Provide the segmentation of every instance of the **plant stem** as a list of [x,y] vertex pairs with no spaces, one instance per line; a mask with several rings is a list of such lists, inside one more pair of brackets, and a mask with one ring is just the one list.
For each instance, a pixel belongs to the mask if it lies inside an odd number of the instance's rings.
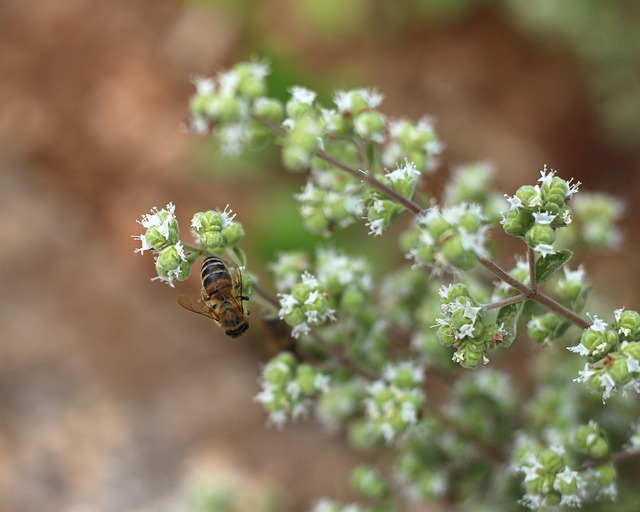
[[634,457],[640,456],[640,448],[636,448],[636,449],[617,452],[601,458],[593,460],[583,464],[575,469],[576,471],[581,472],[610,463],[616,461]]
[[[496,263],[486,257],[478,255],[478,261],[499,278],[525,295],[528,300],[534,300],[552,311],[565,318],[582,329],[586,329],[591,325],[577,314],[538,290],[535,281],[535,258],[533,252],[529,247],[528,253],[531,283],[530,287],[514,278]],[[416,202],[403,196],[399,193],[378,180],[370,173],[355,168],[338,160],[323,150],[318,150],[316,155],[336,167],[360,179],[393,199],[415,215],[420,214],[423,210]],[[280,136],[285,136],[286,132],[283,128],[268,120],[254,115],[253,118]]]
[[536,289],[530,287],[514,278],[503,269],[496,263],[482,256],[478,256],[478,261],[489,270],[502,280],[525,295],[527,299],[536,301],[550,310],[565,318],[582,329],[587,329],[591,324],[585,320],[573,311],[567,308],[550,297]]
[[501,308],[501,307],[520,302],[528,299],[527,294],[519,294],[519,295],[511,297],[482,306],[487,310],[492,309]]
[[529,266],[530,284],[531,287],[534,291],[537,290],[536,265],[535,254],[532,247],[527,244],[527,258]]

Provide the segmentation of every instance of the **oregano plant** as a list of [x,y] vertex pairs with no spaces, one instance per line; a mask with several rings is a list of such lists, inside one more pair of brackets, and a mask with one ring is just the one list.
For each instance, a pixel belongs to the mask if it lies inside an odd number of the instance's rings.
[[[615,224],[622,212],[621,202],[605,194],[580,192],[580,184],[563,178],[545,166],[531,181],[506,195],[495,191],[490,166],[476,163],[463,166],[452,174],[439,201],[425,195],[442,147],[430,119],[392,119],[379,110],[383,96],[371,89],[336,91],[331,104],[322,105],[312,90],[296,85],[285,103],[269,96],[266,83],[269,67],[263,62],[249,62],[210,78],[196,78],[188,128],[210,139],[223,154],[234,155],[271,143],[279,147],[286,170],[307,175],[306,185],[294,198],[307,231],[330,238],[333,232],[362,221],[373,237],[387,237],[386,229],[403,214],[413,219],[395,242],[407,262],[376,276],[365,254],[352,254],[330,243],[309,251],[284,252],[270,265],[274,285],[262,284],[254,277],[251,256],[241,249],[246,232],[228,207],[193,214],[190,225],[194,241],[182,242],[175,205],[171,204],[142,216],[139,252],[152,251],[159,280],[170,284],[190,278],[191,266],[202,257],[215,256],[242,275],[242,287],[226,290],[252,312],[250,329],[264,333],[257,320],[262,314],[266,325],[278,325],[290,343],[262,367],[257,402],[267,411],[270,423],[281,428],[289,421],[313,415],[330,430],[344,431],[353,448],[390,452],[393,463],[378,467],[363,465],[353,468],[352,485],[362,496],[362,504],[347,504],[323,497],[312,508],[315,512],[402,511],[408,501],[442,499],[464,510],[548,509],[581,506],[617,498],[619,460],[640,456],[640,433],[635,402],[617,398],[640,392],[640,313],[620,307],[614,311],[595,312],[587,308],[591,288],[585,267],[575,264],[574,251],[613,248],[622,238]],[[510,268],[499,264],[500,230],[522,242]],[[516,385],[523,368],[522,344],[528,344],[527,386]],[[492,365],[493,356],[501,360],[500,369]]]

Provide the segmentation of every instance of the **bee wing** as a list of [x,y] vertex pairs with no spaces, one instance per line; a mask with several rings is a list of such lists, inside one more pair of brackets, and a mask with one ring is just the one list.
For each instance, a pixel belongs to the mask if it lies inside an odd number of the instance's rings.
[[192,295],[179,295],[177,298],[178,303],[184,308],[188,310],[202,315],[212,319],[219,325],[219,318],[217,314],[203,301],[201,297],[196,296]]
[[243,295],[242,272],[238,267],[232,266],[228,267],[229,273],[232,279],[234,292],[231,301],[244,313],[244,308],[242,302],[245,298]]

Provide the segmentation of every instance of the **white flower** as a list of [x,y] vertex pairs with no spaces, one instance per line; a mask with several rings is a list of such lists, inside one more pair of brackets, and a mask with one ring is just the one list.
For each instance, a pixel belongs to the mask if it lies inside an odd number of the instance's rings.
[[555,170],[550,170],[547,174],[547,167],[545,163],[543,170],[541,171],[540,172],[541,176],[542,177],[537,180],[544,186],[545,185],[550,185],[553,178],[555,174]]
[[[597,315],[594,315],[592,319],[593,324],[589,327],[592,330],[598,332],[604,333],[608,325],[607,323],[600,319],[599,319]],[[586,315],[589,316],[589,314]]]
[[533,213],[533,215],[535,219],[535,223],[539,225],[549,225],[554,221],[557,216],[552,214],[550,214],[547,212],[543,212],[539,213]]
[[196,75],[197,76],[192,77],[191,82],[195,85],[197,94],[202,95],[207,95],[213,93],[215,89],[215,82],[213,78]]
[[297,101],[304,104],[312,105],[316,97],[316,93],[304,87],[298,86],[294,86],[289,89],[293,100]]
[[552,255],[556,253],[555,249],[551,245],[547,244],[538,244],[538,245],[534,247],[534,250],[541,254],[543,257],[548,255]]

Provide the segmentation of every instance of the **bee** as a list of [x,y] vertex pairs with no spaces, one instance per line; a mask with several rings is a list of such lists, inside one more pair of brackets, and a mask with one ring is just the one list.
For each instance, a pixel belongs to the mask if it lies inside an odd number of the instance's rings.
[[201,272],[202,287],[201,297],[188,295],[178,295],[178,303],[186,309],[213,319],[217,325],[221,327],[229,337],[238,338],[248,329],[249,325],[243,306],[243,300],[249,299],[242,295],[242,274],[238,267],[229,266],[221,259],[217,257],[208,257],[203,262]]

